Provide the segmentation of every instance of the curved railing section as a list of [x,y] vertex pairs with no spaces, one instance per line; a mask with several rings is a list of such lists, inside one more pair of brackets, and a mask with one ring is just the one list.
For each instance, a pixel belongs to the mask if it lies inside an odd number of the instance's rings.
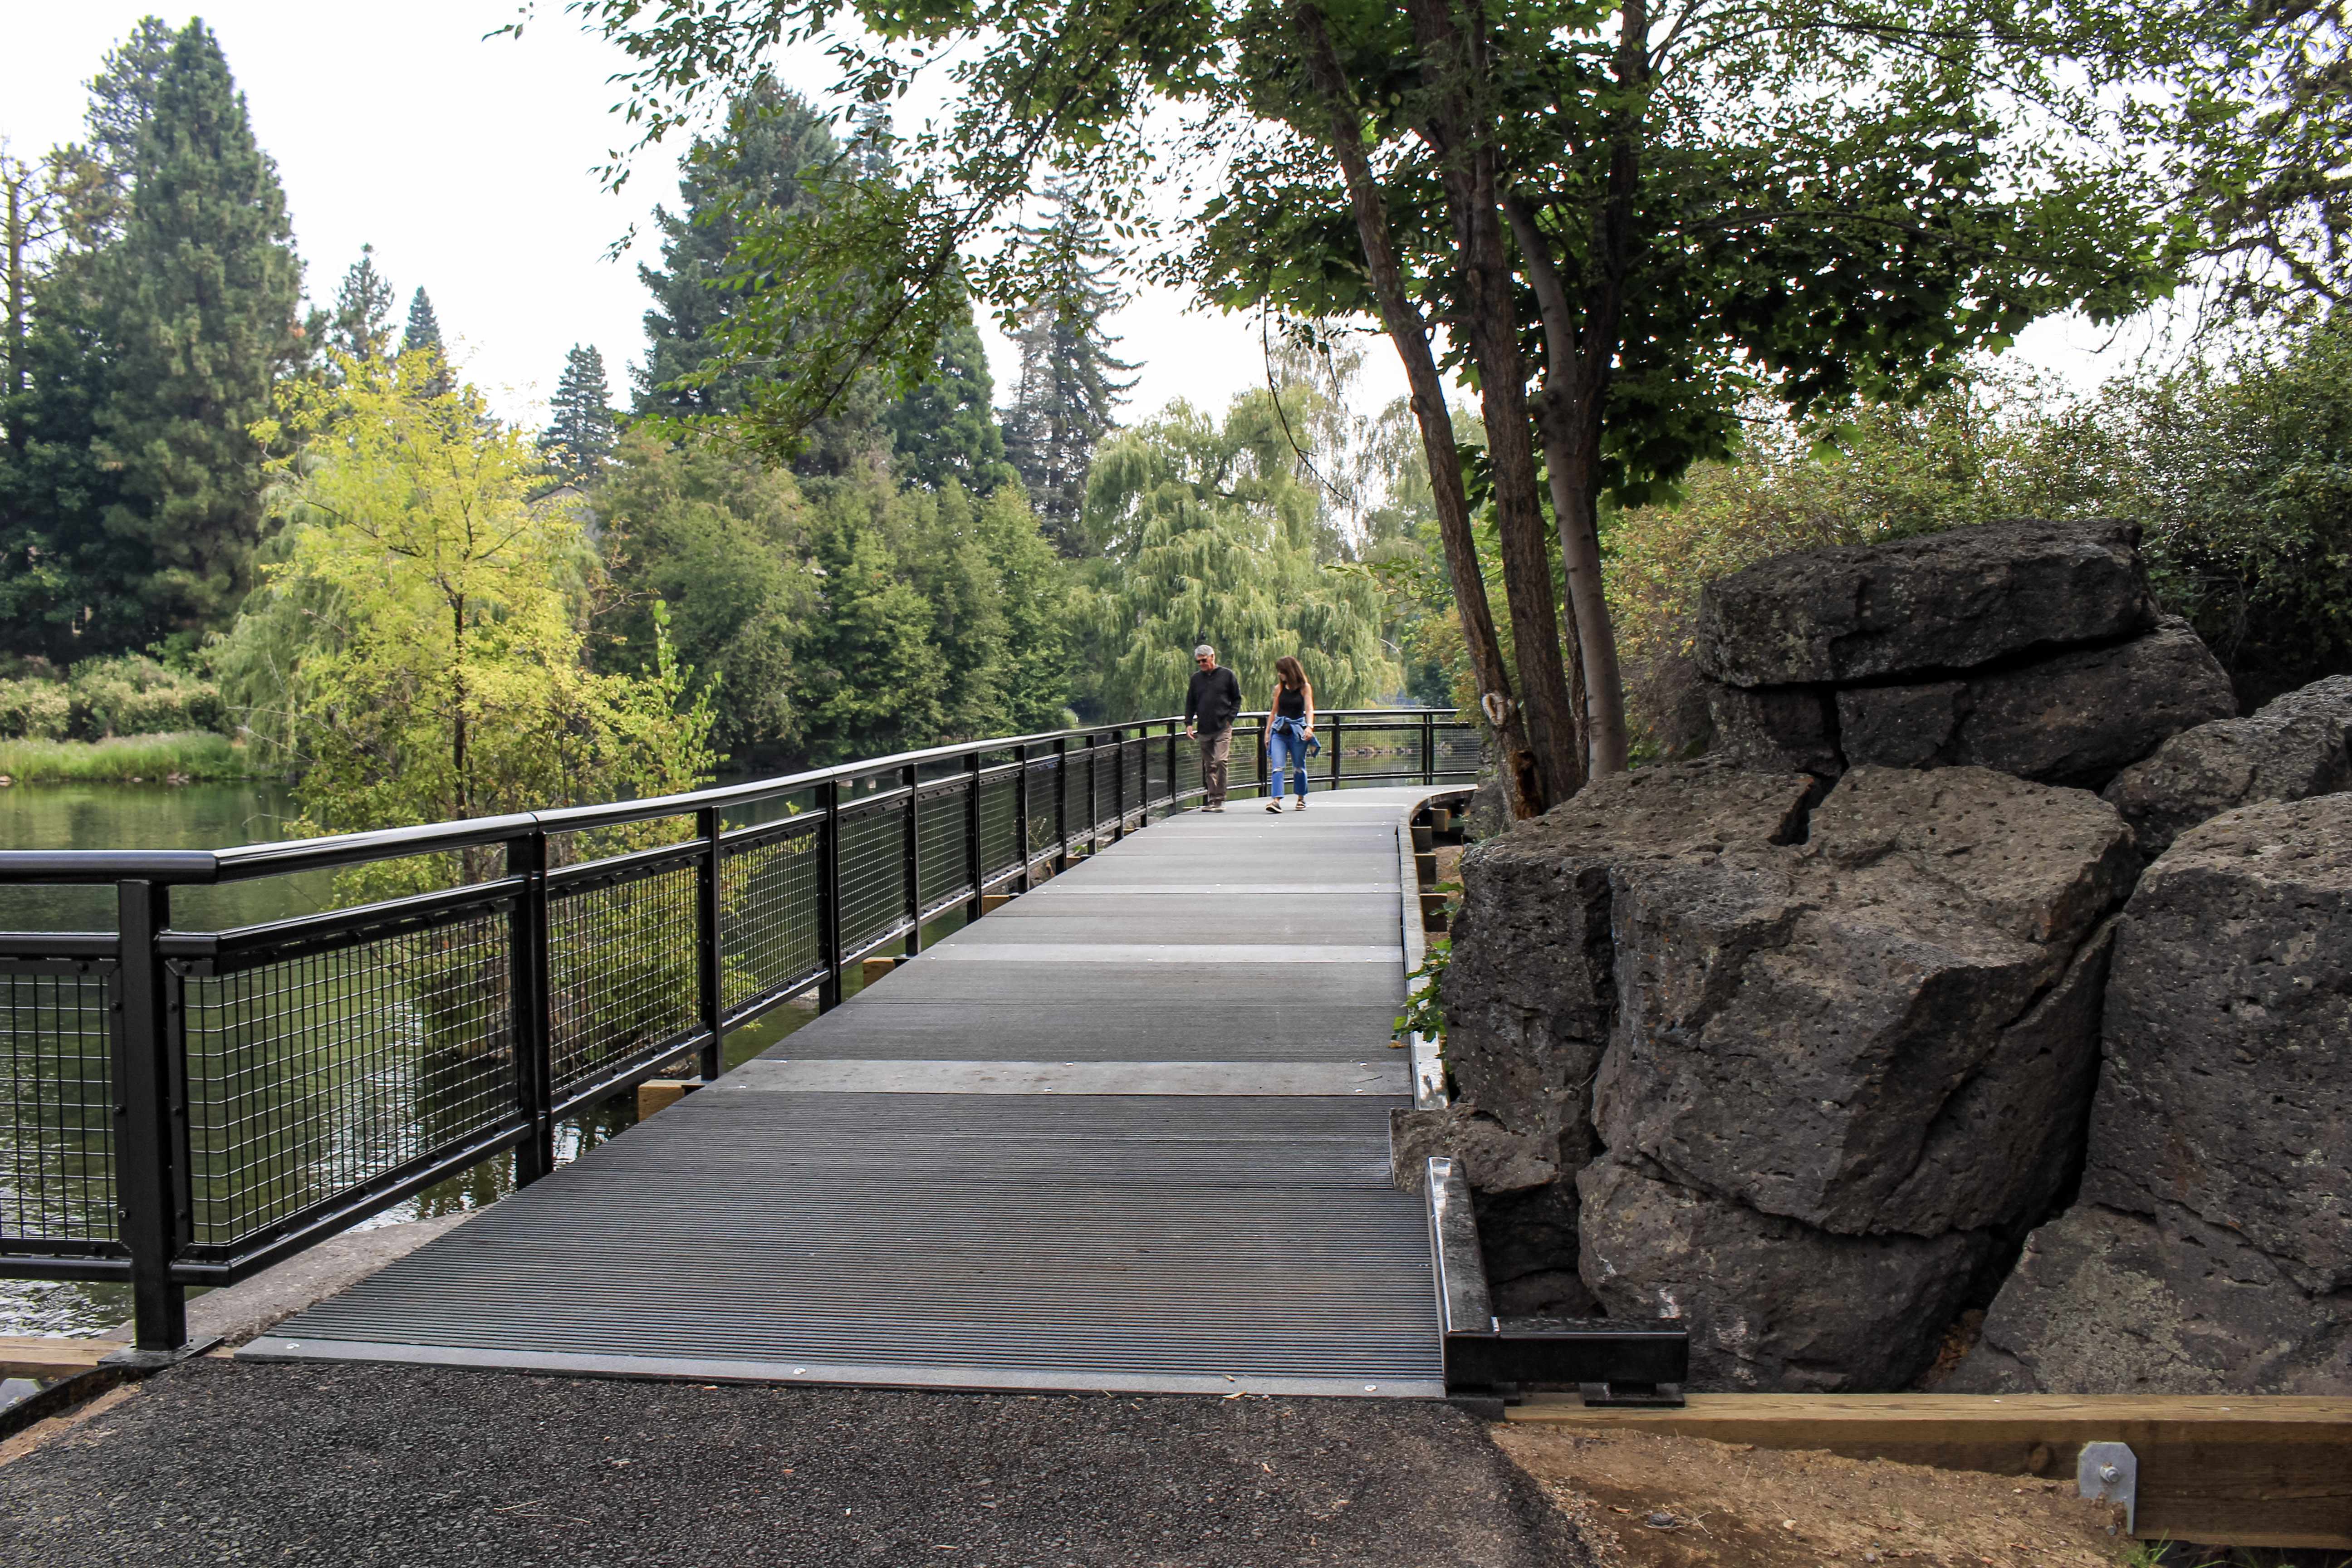
[[[212,851],[0,851],[0,884],[111,885],[118,916],[112,932],[0,932],[0,988],[7,1017],[0,1084],[14,1112],[0,1138],[0,1276],[118,1280],[133,1286],[138,1346],[170,1351],[186,1341],[182,1286],[230,1284],[509,1149],[523,1183],[554,1167],[557,1123],[689,1058],[716,1078],[728,1032],[813,989],[822,1008],[839,1003],[846,967],[886,945],[919,951],[926,923],[985,903],[1200,795],[1199,753],[1172,718],[946,746],[667,797]],[[1374,710],[1320,714],[1319,782],[1334,785],[1467,781],[1478,765],[1477,726],[1438,710]],[[181,931],[171,921],[173,890],[419,858],[437,890],[235,930]],[[1232,794],[1247,796],[1265,785],[1265,715],[1243,715],[1232,751]]]

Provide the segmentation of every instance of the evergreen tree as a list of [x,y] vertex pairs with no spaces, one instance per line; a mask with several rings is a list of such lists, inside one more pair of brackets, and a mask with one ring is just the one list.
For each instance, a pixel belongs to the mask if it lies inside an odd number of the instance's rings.
[[982,339],[968,310],[959,324],[941,340],[936,376],[907,395],[882,418],[894,444],[893,471],[901,481],[937,490],[952,479],[975,493],[987,494],[1016,476],[1005,460],[1005,438],[992,405],[993,384]]
[[1110,280],[1109,252],[1100,221],[1067,189],[1055,187],[1046,193],[1057,208],[1053,222],[1023,234],[1045,250],[1063,282],[1056,295],[1035,305],[1024,315],[1016,341],[1020,354],[1020,381],[1003,423],[1008,457],[1026,486],[1041,523],[1066,555],[1083,554],[1087,545],[1082,521],[1091,454],[1100,439],[1117,425],[1115,410],[1135,381],[1115,379],[1137,366],[1112,357],[1101,319],[1127,303],[1127,296]]
[[262,527],[260,449],[248,430],[268,414],[275,376],[304,353],[296,315],[300,275],[275,166],[255,143],[244,101],[214,36],[197,20],[178,35],[154,85],[152,113],[138,137],[131,195],[120,237],[97,257],[93,282],[97,333],[109,372],[104,399],[95,411],[96,455],[115,474],[121,495],[102,511],[107,552],[130,591],[107,621],[86,627],[85,652],[142,646],[163,635],[192,645],[206,626],[225,623],[250,584],[249,563]]
[[[355,360],[373,360],[388,352],[391,331],[391,312],[395,293],[393,284],[373,265],[372,245],[363,245],[362,257],[347,271],[339,287],[327,337],[327,348]],[[437,346],[437,324],[433,332]],[[426,300],[425,309],[429,319],[430,306]]]
[[401,349],[404,354],[426,349],[446,359],[446,349],[435,310],[425,289],[420,286],[413,296],[406,321]]
[[85,215],[92,245],[116,237],[128,215],[128,201],[134,181],[140,134],[152,116],[157,88],[176,39],[170,26],[152,15],[141,18],[130,36],[103,56],[100,71],[85,85],[89,96],[85,120],[89,139],[87,147],[65,150],[86,158],[97,182]]
[[741,405],[745,387],[733,376],[706,386],[681,386],[681,379],[700,369],[711,352],[709,338],[735,305],[738,295],[727,286],[750,207],[787,214],[813,199],[804,177],[836,163],[843,150],[823,119],[799,96],[765,80],[731,104],[723,131],[715,139],[698,138],[685,161],[680,184],[681,213],[656,206],[654,219],[663,237],[661,267],[640,267],[640,277],[656,301],[645,317],[648,352],[636,374],[639,409],[688,415],[733,412]]
[[537,442],[551,470],[570,481],[585,484],[598,478],[614,447],[617,428],[614,410],[609,405],[609,391],[604,362],[598,348],[575,344],[567,354],[564,369],[551,405],[551,423]]

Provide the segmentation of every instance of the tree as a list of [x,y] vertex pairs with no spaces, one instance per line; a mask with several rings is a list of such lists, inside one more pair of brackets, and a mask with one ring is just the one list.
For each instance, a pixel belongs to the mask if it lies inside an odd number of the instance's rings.
[[[713,693],[689,699],[687,675],[658,639],[655,671],[645,677],[592,670],[582,626],[596,564],[575,508],[530,502],[539,460],[528,437],[496,424],[472,386],[436,391],[440,361],[421,352],[389,360],[340,359],[337,387],[299,383],[289,393],[287,433],[302,437],[300,452],[279,465],[276,508],[288,523],[289,545],[237,634],[285,606],[298,656],[285,666],[277,701],[292,747],[303,762],[301,828],[311,834],[420,824],[691,788],[709,775]],[[368,869],[348,890],[379,895],[444,885],[450,868],[396,862]],[[492,873],[495,851],[466,851],[460,876],[469,882]]]
[[198,22],[179,34],[154,86],[153,110],[139,135],[130,205],[120,238],[97,255],[91,288],[108,370],[106,395],[94,413],[96,455],[117,472],[120,496],[102,514],[108,545],[131,590],[112,617],[88,629],[93,649],[141,646],[163,636],[192,644],[206,627],[226,624],[250,584],[249,562],[264,521],[258,495],[266,453],[248,431],[268,415],[278,373],[303,356],[302,328],[296,316],[300,274],[274,167],[258,148],[217,42]]
[[893,443],[892,470],[902,481],[936,490],[951,481],[983,496],[1017,476],[1006,458],[1006,439],[992,405],[993,384],[982,336],[968,313],[962,322],[942,336],[935,375],[902,398],[881,420]]
[[436,397],[455,389],[456,380],[448,366],[448,356],[436,312],[425,289],[420,286],[412,297],[400,347],[401,355],[425,355],[440,368],[425,382]]
[[1098,689],[1089,695],[1108,718],[1125,719],[1168,710],[1189,679],[1192,647],[1205,640],[1239,674],[1246,693],[1272,684],[1275,659],[1286,653],[1303,658],[1325,708],[1382,702],[1398,689],[1403,678],[1381,641],[1379,591],[1361,575],[1329,572],[1317,556],[1316,493],[1296,478],[1271,394],[1253,392],[1238,398],[1222,424],[1180,402],[1154,420],[1118,432],[1097,451],[1088,489],[1087,523],[1102,559],[1096,573]]
[[1056,207],[1052,220],[1033,232],[1036,241],[1062,257],[1067,288],[1056,297],[1028,307],[1022,312],[1015,341],[1020,352],[1020,372],[1013,402],[1003,416],[1007,455],[1019,471],[1045,527],[1066,555],[1084,549],[1083,518],[1088,468],[1097,444],[1117,425],[1116,411],[1135,381],[1116,379],[1137,367],[1110,354],[1116,341],[1103,331],[1102,321],[1128,301],[1109,278],[1108,246],[1100,220],[1067,188],[1048,187],[1047,197]]
[[[2196,19],[2085,3],[2032,13],[1972,0],[1698,5],[1654,14],[1643,0],[1494,9],[1465,0],[1338,6],[1246,2],[1173,12],[1131,4],[859,10],[871,39],[834,38],[858,92],[887,95],[950,34],[984,36],[953,119],[915,147],[907,200],[880,194],[774,255],[775,304],[821,297],[851,271],[887,281],[798,395],[777,396],[753,418],[802,419],[856,363],[919,352],[938,328],[925,289],[950,268],[964,269],[1000,307],[1031,297],[1050,267],[994,238],[1041,162],[1075,174],[1109,211],[1134,216],[1158,153],[1144,110],[1156,95],[1201,106],[1197,153],[1219,169],[1200,245],[1175,271],[1228,305],[1265,304],[1306,317],[1379,315],[1407,365],[1482,702],[1508,731],[1519,719],[1471,572],[1469,513],[1430,334],[1440,321],[1483,402],[1488,449],[1477,479],[1495,512],[1526,703],[1524,747],[1534,765],[1522,809],[1571,788],[1586,764],[1622,766],[1622,721],[1592,518],[1603,500],[1636,500],[1731,441],[1740,400],[1759,385],[1792,406],[1931,384],[1972,346],[1997,347],[2035,316],[2075,305],[2111,317],[2166,286],[2183,252],[2160,224],[2131,111],[2177,87],[2182,55],[2169,32]],[[790,0],[641,31],[624,0],[600,0],[593,12],[640,59],[637,108],[654,127],[741,29],[824,28],[831,9]],[[1544,512],[1561,536],[1582,701],[1562,674]],[[1540,344],[1543,389],[1530,395],[1529,344]],[[2134,73],[2171,71],[2143,94]]]
[[[392,306],[397,292],[373,262],[373,244],[363,244],[361,258],[347,270],[339,286],[325,342],[328,351],[354,360],[370,360],[389,353]],[[438,347],[437,322],[432,329],[433,342]]]
[[639,276],[656,301],[645,317],[649,348],[637,374],[640,411],[688,414],[735,411],[743,404],[743,376],[733,374],[702,384],[688,381],[711,359],[719,330],[741,303],[736,251],[754,216],[793,214],[813,199],[808,179],[838,161],[842,149],[824,121],[803,100],[762,75],[732,98],[719,134],[696,140],[681,164],[679,213],[656,206],[654,222],[663,236],[661,267],[640,266]]
[[597,500],[605,568],[619,590],[597,617],[599,668],[646,675],[658,669],[663,628],[654,606],[668,605],[668,630],[699,691],[715,685],[725,696],[717,706],[714,742],[737,763],[788,760],[803,740],[803,716],[794,691],[795,660],[822,583],[810,570],[810,508],[791,474],[769,470],[704,438],[667,444],[640,430],[623,436]]
[[568,353],[564,368],[551,405],[551,424],[539,438],[539,447],[554,472],[572,483],[591,483],[600,476],[614,448],[617,429],[616,413],[609,405],[609,393],[602,354],[593,345],[574,345]]

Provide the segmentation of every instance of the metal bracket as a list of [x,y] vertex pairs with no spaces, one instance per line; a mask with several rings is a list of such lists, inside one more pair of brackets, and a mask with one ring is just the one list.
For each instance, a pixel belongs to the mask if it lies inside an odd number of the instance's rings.
[[1521,1385],[1578,1385],[1590,1404],[1681,1406],[1688,1366],[1688,1330],[1681,1323],[1607,1320],[1502,1319],[1493,1313],[1467,1180],[1460,1162],[1441,1155],[1426,1161],[1426,1188],[1444,1383],[1449,1399],[1513,1400]]
[[222,1343],[224,1337],[216,1334],[190,1340],[176,1348],[163,1350],[127,1348],[101,1357],[95,1364],[100,1367],[118,1369],[136,1374],[158,1371],[203,1354]]
[[2132,1449],[2122,1442],[2095,1442],[2084,1445],[2077,1459],[2077,1491],[2084,1499],[2120,1504],[2126,1512],[2125,1535],[2136,1535],[2137,1458]]

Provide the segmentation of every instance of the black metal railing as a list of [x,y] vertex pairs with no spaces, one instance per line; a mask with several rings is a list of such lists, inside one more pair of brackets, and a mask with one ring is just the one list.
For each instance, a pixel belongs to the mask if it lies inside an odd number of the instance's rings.
[[[173,1350],[186,1342],[183,1287],[230,1284],[485,1160],[512,1150],[519,1183],[554,1167],[557,1123],[690,1057],[706,1080],[720,1073],[726,1034],[814,987],[821,1008],[838,1004],[847,966],[893,942],[918,952],[925,923],[1010,889],[1201,795],[1199,753],[1171,719],[936,748],[689,795],[213,851],[0,851],[0,884],[112,885],[118,917],[114,932],[0,932],[0,986],[6,1019],[0,1086],[13,1111],[0,1142],[0,1276],[129,1282],[141,1349]],[[1475,775],[1478,731],[1448,712],[1390,710],[1321,714],[1318,784],[1448,782]],[[170,924],[172,889],[407,861],[437,890],[240,929],[182,931]],[[1265,716],[1244,714],[1233,743],[1231,792],[1246,795],[1265,786]]]

